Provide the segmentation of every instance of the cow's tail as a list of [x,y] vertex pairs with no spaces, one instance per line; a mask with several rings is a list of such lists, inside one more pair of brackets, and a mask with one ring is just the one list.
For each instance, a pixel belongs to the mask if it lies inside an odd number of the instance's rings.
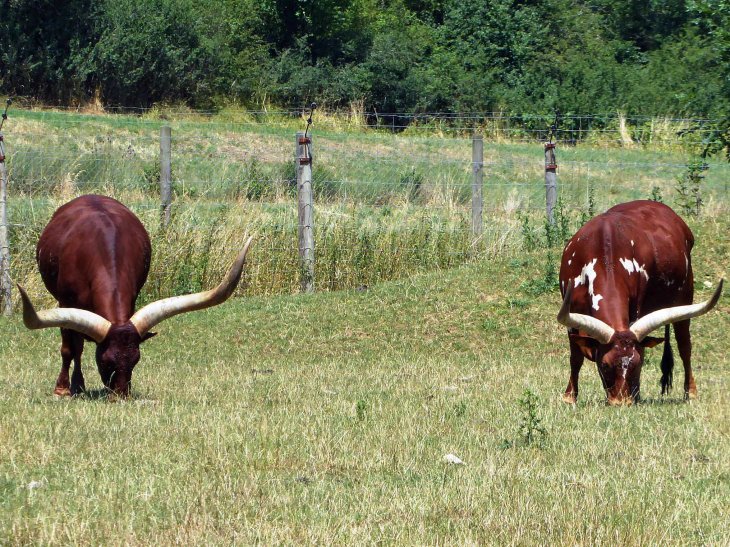
[[670,342],[670,326],[668,323],[665,327],[665,341],[663,354],[660,366],[662,374],[661,378],[662,394],[663,395],[671,391],[673,380],[674,358]]

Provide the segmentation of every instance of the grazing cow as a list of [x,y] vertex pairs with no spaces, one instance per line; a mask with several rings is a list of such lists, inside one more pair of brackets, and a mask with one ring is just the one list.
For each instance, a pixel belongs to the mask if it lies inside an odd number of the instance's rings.
[[[722,279],[713,296],[704,303],[693,305],[693,277],[690,254],[694,241],[691,231],[681,218],[665,205],[650,201],[636,201],[616,206],[588,222],[568,241],[563,252],[559,279],[564,301],[557,320],[569,328],[571,374],[563,401],[574,404],[578,394],[578,376],[585,357],[596,362],[610,404],[631,404],[639,395],[641,371],[644,359],[644,350],[665,341],[661,370],[662,393],[666,393],[672,384],[673,357],[669,340],[669,325],[674,323],[674,332],[685,373],[684,389],[687,398],[697,398],[697,391],[691,369],[690,319],[708,312],[719,300],[723,283]],[[653,338],[646,335],[665,325],[665,338]]]
[[[62,366],[54,393],[61,396],[77,394],[85,390],[84,378],[81,370],[81,357],[85,339],[96,342],[96,362],[104,385],[119,395],[127,397],[133,369],[140,358],[139,345],[156,334],[150,331],[155,325],[177,314],[206,308],[220,304],[230,297],[239,282],[251,238],[247,241],[223,282],[216,288],[206,292],[164,299],[150,304],[135,313],[135,301],[146,280],[150,266],[151,246],[148,234],[140,221],[128,208],[111,198],[95,195],[88,195],[74,199],[57,210],[39,238],[36,255],[41,275],[47,288],[59,303],[59,308],[36,312],[25,290],[19,286],[22,298],[24,325],[30,329],[61,327],[62,341]],[[73,374],[69,383],[69,367],[74,360]]]

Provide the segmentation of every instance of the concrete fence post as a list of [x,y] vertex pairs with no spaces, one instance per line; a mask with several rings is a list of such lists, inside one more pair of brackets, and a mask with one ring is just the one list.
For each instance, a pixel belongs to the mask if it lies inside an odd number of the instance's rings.
[[556,172],[557,167],[555,155],[555,149],[556,143],[545,143],[545,178],[546,200],[546,212],[548,220],[551,225],[555,223],[554,216],[554,210],[556,206],[557,199]]
[[10,316],[12,312],[11,298],[12,294],[12,282],[10,276],[10,256],[8,226],[7,203],[7,176],[3,138],[2,134],[0,134],[0,301],[2,314],[6,316]]
[[161,203],[161,218],[163,226],[167,226],[170,220],[171,196],[171,126],[162,126],[160,132],[160,181]]
[[315,287],[314,266],[315,257],[314,252],[314,226],[313,203],[312,170],[311,137],[305,137],[305,131],[296,133],[296,170],[298,198],[298,239],[300,274],[300,283],[302,292],[309,293],[313,292]]
[[472,237],[477,238],[481,236],[483,232],[483,221],[482,217],[483,209],[483,135],[473,135],[472,158],[473,175],[472,186]]

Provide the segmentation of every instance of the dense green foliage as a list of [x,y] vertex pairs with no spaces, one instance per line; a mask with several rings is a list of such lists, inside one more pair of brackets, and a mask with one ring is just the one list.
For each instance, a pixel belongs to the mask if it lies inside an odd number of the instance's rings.
[[196,107],[214,107],[233,103],[245,106],[304,106],[313,99],[335,109],[356,105],[367,111],[390,112],[421,111],[545,113],[557,106],[569,113],[597,113],[623,111],[648,115],[728,116],[730,103],[730,2],[724,0],[265,0],[3,0],[0,15],[0,91],[58,104],[83,103],[95,98],[105,105],[147,106],[160,101],[183,102]]

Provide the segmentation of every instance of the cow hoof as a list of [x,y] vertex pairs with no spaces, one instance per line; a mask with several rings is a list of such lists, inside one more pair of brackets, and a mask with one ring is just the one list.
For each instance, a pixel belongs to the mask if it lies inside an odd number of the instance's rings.
[[56,387],[53,393],[61,397],[67,396],[71,396],[72,394],[70,389],[68,388],[60,387]]
[[685,399],[690,400],[697,400],[698,398],[698,394],[696,389],[685,392]]
[[85,391],[85,386],[81,385],[71,385],[70,392],[70,394],[74,396],[83,394]]
[[569,394],[564,394],[563,397],[563,401],[565,404],[572,405],[576,404],[577,400],[576,396]]

